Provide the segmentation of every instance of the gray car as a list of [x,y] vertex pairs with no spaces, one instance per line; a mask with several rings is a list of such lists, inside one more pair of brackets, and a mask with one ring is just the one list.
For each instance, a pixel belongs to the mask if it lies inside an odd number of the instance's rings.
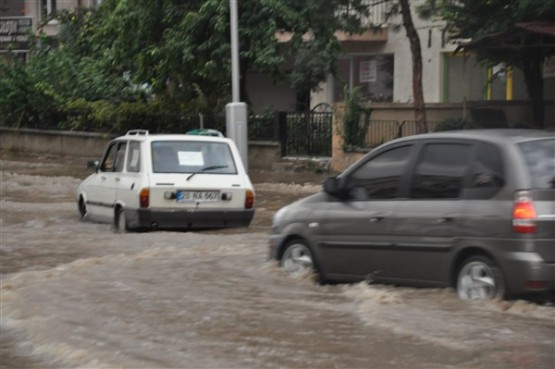
[[546,293],[552,296],[555,289],[555,133],[545,130],[475,130],[425,134],[398,139],[376,148],[337,177],[325,180],[322,191],[281,209],[275,214],[270,244],[270,254],[290,273],[316,272],[321,281],[360,281],[426,287],[454,287],[462,299],[485,299],[533,293]]

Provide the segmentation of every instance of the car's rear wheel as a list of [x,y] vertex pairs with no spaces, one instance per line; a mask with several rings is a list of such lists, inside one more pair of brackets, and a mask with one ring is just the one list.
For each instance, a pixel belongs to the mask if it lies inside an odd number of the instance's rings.
[[78,203],[78,209],[81,221],[82,220],[84,220],[87,214],[87,209],[86,204],[83,198],[84,197],[80,197]]
[[458,296],[462,299],[469,300],[479,300],[492,299],[498,297],[504,297],[505,290],[502,275],[500,270],[490,258],[481,255],[471,257],[465,260],[461,266],[458,273],[456,287]]
[[307,245],[302,240],[295,240],[287,244],[281,259],[281,265],[287,273],[298,276],[299,275],[306,275],[313,274],[315,271],[314,261],[312,253]]
[[127,220],[126,218],[124,209],[120,206],[116,211],[115,215],[114,220],[113,228],[115,233],[124,233],[128,231]]

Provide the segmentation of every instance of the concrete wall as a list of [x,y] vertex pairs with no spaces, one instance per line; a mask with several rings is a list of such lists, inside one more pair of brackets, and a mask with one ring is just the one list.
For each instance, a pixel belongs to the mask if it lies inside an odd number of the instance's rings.
[[[532,121],[532,114],[529,101],[474,101],[466,103],[466,109],[459,103],[446,104],[440,103],[426,103],[426,117],[429,122],[439,122],[451,118],[462,118],[466,115],[470,119],[471,109],[494,109],[504,111],[508,125],[512,126]],[[372,103],[368,105],[373,109],[371,120],[383,120],[410,121],[414,120],[414,105],[411,103]],[[549,127],[555,127],[555,101],[545,101],[545,121]],[[336,110],[343,115],[344,103],[339,103],[334,105]]]
[[100,157],[104,151],[108,142],[112,137],[105,134],[82,132],[61,131],[49,130],[39,130],[33,129],[0,127],[0,148],[4,150],[18,150],[52,154],[94,157]]
[[[374,109],[371,116],[371,121],[393,121],[391,125],[387,122],[375,123],[379,125],[383,123],[382,129],[376,129],[376,125],[370,127],[366,137],[366,143],[371,146],[376,146],[397,137],[398,130],[395,122],[414,121],[414,111],[413,104],[388,104],[372,103],[368,105]],[[345,105],[341,103],[334,106],[332,149],[332,159],[330,165],[331,171],[341,172],[368,152],[370,149],[363,149],[353,152],[344,152],[343,148],[342,125]],[[509,127],[532,120],[529,102],[504,101],[488,102],[468,102],[465,114],[470,115],[470,109],[498,109],[504,111]],[[461,104],[426,104],[427,121],[432,123],[444,121],[449,118],[462,118],[465,113]],[[555,127],[555,101],[547,101],[545,105],[545,114],[548,127]],[[414,124],[403,126],[403,136],[415,134]]]
[[[0,149],[5,150],[18,150],[61,155],[68,155],[86,157],[101,157],[109,141],[113,137],[106,134],[82,132],[28,129],[24,128],[15,129],[17,128],[0,127]],[[249,142],[249,168],[271,170],[273,163],[280,160],[281,148],[279,143],[271,142]]]

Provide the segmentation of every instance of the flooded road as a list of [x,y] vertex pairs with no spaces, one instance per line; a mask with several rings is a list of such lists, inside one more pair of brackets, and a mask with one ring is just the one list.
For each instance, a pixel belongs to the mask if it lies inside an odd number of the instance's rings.
[[555,307],[524,301],[463,302],[449,289],[421,289],[369,286],[365,284],[320,286],[311,280],[288,277],[272,262],[268,261],[268,236],[272,213],[284,204],[319,190],[320,175],[255,172],[251,174],[257,193],[255,218],[251,227],[244,229],[198,232],[161,232],[113,234],[108,225],[79,222],[74,196],[77,185],[85,175],[84,160],[50,157],[27,157],[3,153],[1,160],[1,243],[1,368],[379,368],[553,368],[555,364]]

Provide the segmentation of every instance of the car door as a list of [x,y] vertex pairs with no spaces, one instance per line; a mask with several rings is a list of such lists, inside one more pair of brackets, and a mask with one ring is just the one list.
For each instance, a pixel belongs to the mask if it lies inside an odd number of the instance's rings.
[[139,193],[144,184],[144,171],[141,170],[144,160],[142,157],[141,143],[137,141],[130,141],[127,145],[126,163],[123,171],[119,173],[119,181],[115,178],[115,183],[117,191],[116,196],[116,201],[122,204],[124,208],[135,209],[139,207]]
[[95,176],[87,186],[87,204],[90,211],[93,216],[102,220],[109,221],[113,218],[113,209],[116,200],[116,196],[125,162],[125,153],[127,142],[123,141],[113,141],[108,147],[101,163]]
[[391,216],[395,211],[400,185],[411,157],[413,145],[405,144],[388,148],[372,156],[342,178],[348,191],[346,200],[326,202],[316,205],[314,215],[320,218],[320,241],[319,246],[322,268],[331,278],[373,278],[377,276],[388,275],[389,271],[388,261],[392,246],[390,234],[394,226]]
[[390,282],[401,281],[405,283],[416,282],[420,284],[440,285],[448,281],[450,255],[456,238],[464,233],[464,222],[465,202],[461,199],[466,178],[471,162],[473,143],[466,141],[437,141],[423,143],[406,188],[404,190],[407,198],[402,201],[394,216],[395,227],[392,231],[392,240],[394,246],[390,255],[391,277]]

